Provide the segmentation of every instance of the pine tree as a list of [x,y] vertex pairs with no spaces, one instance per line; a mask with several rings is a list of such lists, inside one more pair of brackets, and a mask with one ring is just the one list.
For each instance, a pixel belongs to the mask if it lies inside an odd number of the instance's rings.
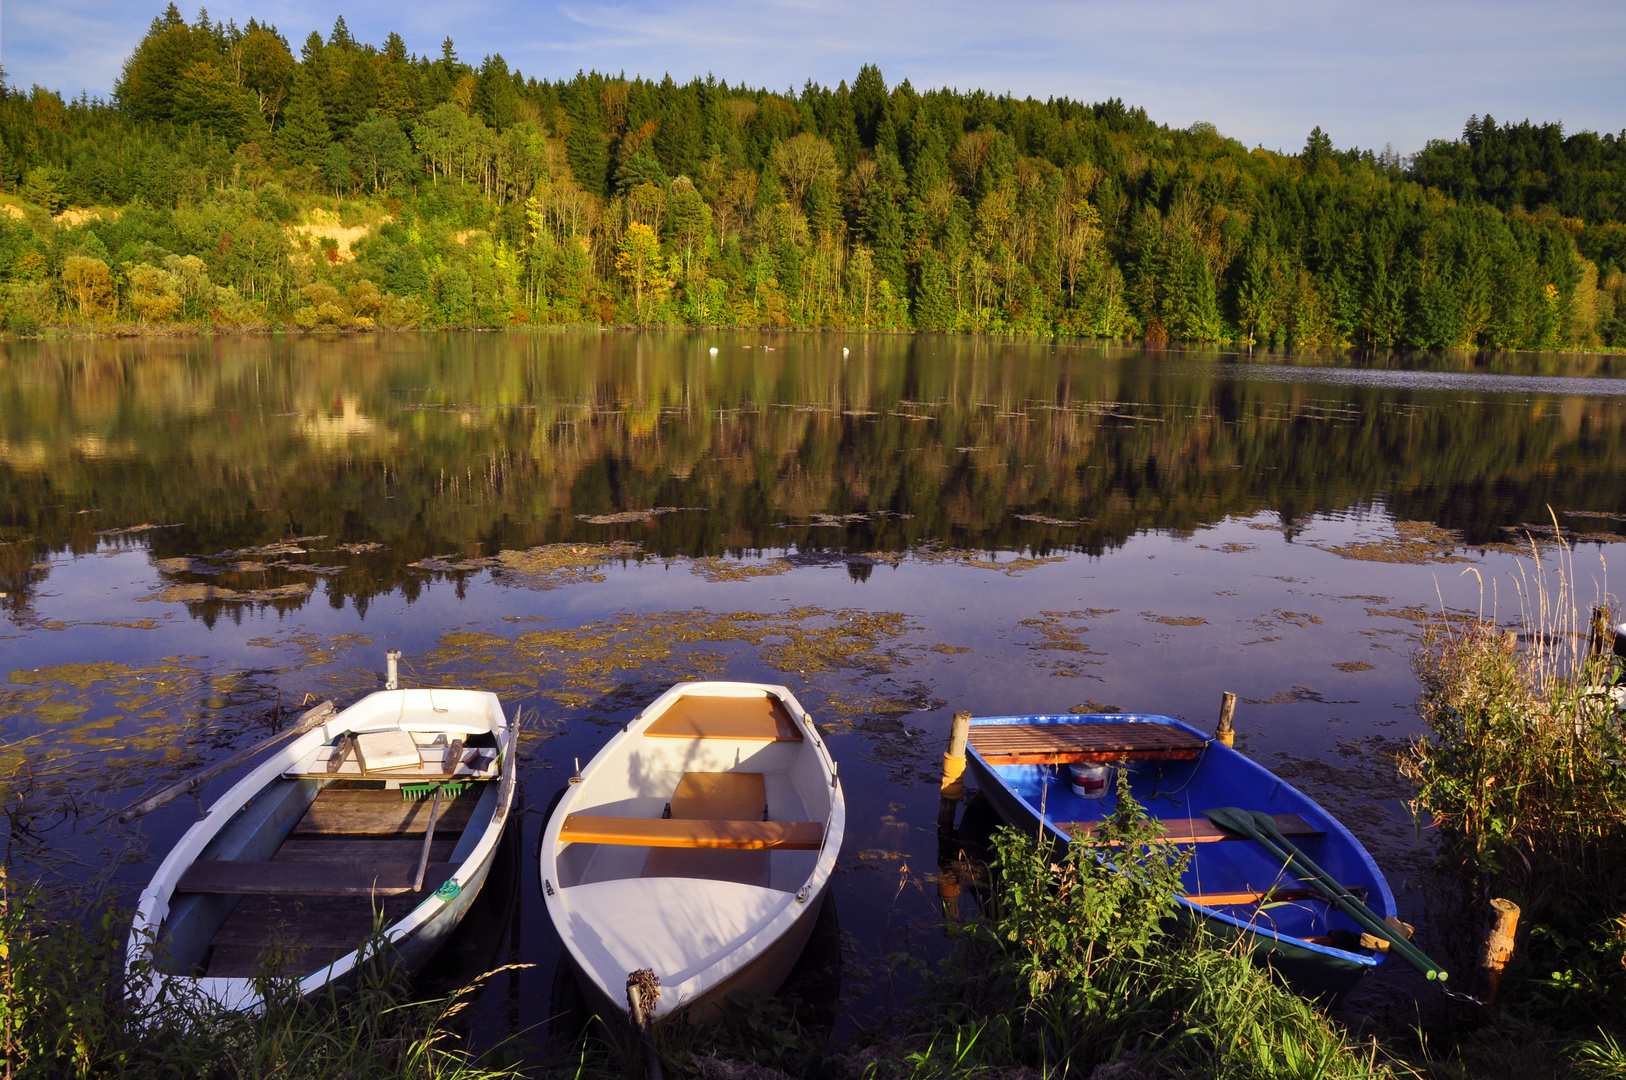
[[948,276],[936,252],[928,247],[920,257],[920,278],[914,306],[916,327],[922,330],[940,331],[954,329],[956,319]]
[[317,92],[310,78],[302,72],[295,82],[293,93],[283,115],[283,121],[275,139],[278,150],[289,164],[296,166],[321,168],[325,162],[327,149],[331,142],[330,130]]

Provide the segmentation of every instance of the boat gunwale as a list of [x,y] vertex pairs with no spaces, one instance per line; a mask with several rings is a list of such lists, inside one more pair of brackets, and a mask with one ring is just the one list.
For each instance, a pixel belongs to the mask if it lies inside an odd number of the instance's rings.
[[803,918],[815,917],[831,879],[845,832],[845,796],[827,742],[810,715],[786,685],[730,681],[693,681],[676,683],[643,708],[601,747],[566,787],[545,828],[539,846],[538,875],[550,917],[578,971],[586,974],[611,1003],[618,1003],[617,987],[606,987],[576,940],[561,924],[569,906],[568,888],[558,884],[559,834],[577,799],[591,787],[591,779],[598,771],[623,758],[643,736],[644,730],[682,697],[728,697],[747,691],[777,698],[803,730],[802,753],[812,754],[831,790],[830,807],[824,821],[824,837],[811,873],[800,889],[784,893],[779,905],[717,959],[674,986],[664,985],[654,1015],[658,1021],[693,1004],[747,968]]
[[[436,729],[433,724],[407,728],[405,719],[434,713],[405,710],[406,696],[431,688],[405,688],[371,693],[281,748],[224,792],[172,847],[139,897],[126,948],[126,970],[156,961],[155,946],[170,911],[180,877],[244,808],[311,751],[346,732],[357,733],[395,729],[427,732]],[[498,745],[498,776],[479,782],[497,785],[497,803],[477,842],[449,879],[462,890],[486,873],[506,824],[516,784],[504,781],[517,767],[517,732],[509,721],[495,692],[455,688],[432,688],[437,693],[457,695],[478,704]],[[131,984],[131,994],[148,1003],[156,998],[162,983],[175,982],[192,988],[231,1011],[255,1011],[263,1004],[253,976],[193,976],[150,969],[145,979]],[[393,945],[407,942],[455,902],[429,893],[404,916],[384,929],[384,938]],[[359,961],[360,947],[299,978],[300,994],[304,997],[349,974]],[[345,717],[376,697],[400,693],[404,705],[399,715],[389,720],[380,718],[361,723],[345,722]]]
[[[1384,915],[1397,916],[1397,907],[1384,874],[1361,842],[1315,800],[1247,756],[1217,741],[1209,734],[1177,718],[1154,714],[1132,713],[1011,714],[970,719],[971,730],[979,726],[997,726],[1023,724],[1059,726],[1084,722],[1151,723],[1178,727],[1205,740],[1206,745],[1192,767],[1195,773],[1209,753],[1221,752],[1221,760],[1230,760],[1274,782],[1304,801],[1317,820],[1311,822],[1342,841],[1356,853],[1377,886]],[[1373,969],[1384,962],[1386,954],[1375,951],[1371,954],[1342,949],[1271,930],[1251,920],[1244,921],[1219,909],[1191,902],[1181,895],[1173,896],[1179,905],[1206,918],[1228,924],[1240,931],[1345,962]],[[1028,800],[1016,792],[997,770],[1016,766],[989,763],[968,738],[966,752],[980,772],[987,775],[1018,803],[1029,808],[1053,840],[1065,846],[1073,839],[1047,818],[1042,818]]]

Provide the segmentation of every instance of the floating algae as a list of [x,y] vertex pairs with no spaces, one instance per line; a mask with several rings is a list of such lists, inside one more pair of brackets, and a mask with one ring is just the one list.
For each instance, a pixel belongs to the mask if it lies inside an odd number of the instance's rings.
[[776,576],[787,572],[794,568],[791,562],[779,559],[762,562],[749,562],[712,557],[692,559],[690,572],[710,582],[741,581],[759,577]]
[[427,557],[408,564],[412,568],[444,573],[472,572],[492,566],[496,561],[491,558],[465,558],[456,554]]
[[984,552],[960,548],[944,547],[933,544],[923,544],[910,553],[913,558],[926,563],[948,563],[977,569],[994,570],[1012,576],[1045,564],[1064,562],[1066,556],[1046,557],[1018,557],[1002,562],[986,557]]
[[1015,519],[1028,522],[1056,527],[1076,528],[1088,523],[1087,519],[1059,519],[1038,514],[1015,514]]
[[1343,558],[1360,561],[1405,564],[1454,563],[1475,561],[1454,553],[1463,543],[1460,533],[1425,522],[1395,522],[1396,537],[1384,540],[1357,542],[1322,548]]
[[1252,705],[1271,705],[1310,702],[1322,704],[1354,704],[1359,702],[1352,699],[1326,699],[1322,694],[1307,687],[1296,685],[1287,690],[1279,691],[1268,698],[1262,699],[1242,698],[1244,703]]
[[666,685],[685,679],[723,673],[732,655],[749,648],[757,661],[788,675],[881,675],[907,664],[900,640],[910,627],[903,614],[802,607],[779,613],[687,611],[622,615],[572,628],[530,630],[510,638],[487,632],[459,631],[443,635],[436,650],[416,660],[415,671],[426,681],[470,686],[511,695],[533,693],[569,710],[591,708],[602,711],[636,707]]
[[524,551],[503,550],[496,556],[494,573],[498,580],[535,589],[552,589],[564,585],[601,582],[606,579],[599,569],[610,562],[637,558],[641,552],[640,545],[623,541],[602,544],[553,544],[534,547]]
[[307,583],[297,583],[281,586],[241,591],[227,588],[203,584],[189,584],[175,585],[139,599],[143,601],[178,602],[189,603],[211,601],[240,602],[269,602],[281,600],[302,599],[311,593],[312,587]]
[[1338,662],[1331,665],[1336,669],[1351,673],[1374,670],[1374,666],[1364,661],[1347,661],[1343,662]]
[[699,507],[672,507],[668,506],[641,510],[631,510],[599,515],[577,514],[575,519],[589,524],[600,525],[630,524],[637,523],[653,523],[658,516],[686,510],[704,510]]
[[1142,617],[1164,625],[1184,627],[1193,627],[1207,624],[1207,619],[1195,616],[1178,616],[1156,615],[1150,612],[1141,612]]
[[1021,620],[1017,625],[1034,629],[1041,633],[1041,640],[1027,645],[1031,649],[1077,652],[1090,652],[1089,646],[1078,639],[1079,635],[1089,632],[1090,627],[1067,627],[1060,621],[1064,618],[1078,618],[1074,613],[1041,612],[1042,618],[1032,618]]
[[52,682],[65,684],[78,690],[84,690],[99,681],[115,681],[131,676],[135,671],[126,664],[109,662],[96,663],[71,663],[10,672],[10,683],[28,685]]

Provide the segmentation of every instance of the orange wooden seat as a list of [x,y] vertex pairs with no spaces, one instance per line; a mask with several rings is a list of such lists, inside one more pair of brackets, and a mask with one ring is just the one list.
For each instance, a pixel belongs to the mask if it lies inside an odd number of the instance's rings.
[[612,844],[658,847],[743,849],[818,850],[823,844],[824,825],[820,822],[774,822],[713,819],[652,819],[573,814],[566,818],[559,835],[560,842]]
[[725,739],[744,741],[802,741],[803,735],[779,698],[766,695],[729,697],[705,695],[680,698],[644,730],[645,736],[654,738]]

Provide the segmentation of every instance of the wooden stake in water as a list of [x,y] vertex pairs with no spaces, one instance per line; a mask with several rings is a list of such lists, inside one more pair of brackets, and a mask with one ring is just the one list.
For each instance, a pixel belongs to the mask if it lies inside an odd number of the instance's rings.
[[1236,693],[1224,692],[1222,696],[1222,705],[1215,733],[1215,741],[1227,747],[1232,747],[1234,743],[1234,732],[1233,721],[1237,698]]
[[949,747],[943,758],[938,826],[940,836],[953,831],[956,808],[964,793],[963,777],[966,765],[965,755],[971,717],[969,712],[961,711],[954,714]]
[[626,986],[629,1021],[643,1047],[648,1080],[662,1080],[662,1072],[653,1033],[653,1014],[659,995],[659,980],[651,969],[645,968],[628,974]]
[[1472,995],[1485,1005],[1494,1004],[1498,997],[1505,970],[1513,955],[1520,908],[1509,900],[1498,898],[1489,901],[1490,927],[1480,952],[1473,983]]

